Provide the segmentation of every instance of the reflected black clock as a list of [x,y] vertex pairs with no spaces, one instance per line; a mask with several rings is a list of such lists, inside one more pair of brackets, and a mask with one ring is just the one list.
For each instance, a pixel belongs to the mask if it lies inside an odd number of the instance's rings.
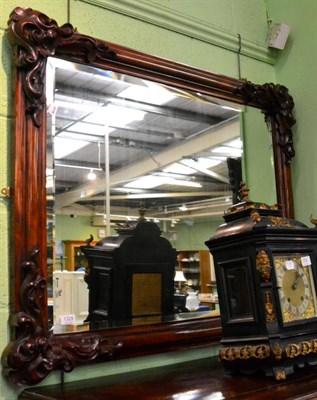
[[317,302],[316,298],[317,278],[317,229],[308,227],[298,221],[283,218],[278,207],[252,202],[245,195],[243,201],[231,207],[224,215],[225,223],[218,228],[213,238],[206,242],[214,259],[222,327],[222,337],[219,356],[227,372],[253,373],[260,370],[279,379],[284,379],[298,367],[317,364]]

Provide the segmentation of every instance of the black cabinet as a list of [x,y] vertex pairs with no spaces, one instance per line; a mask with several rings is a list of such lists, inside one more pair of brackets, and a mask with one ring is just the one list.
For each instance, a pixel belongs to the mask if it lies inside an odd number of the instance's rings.
[[123,228],[117,230],[118,235],[105,238],[93,246],[82,246],[81,249],[88,259],[89,269],[87,276],[87,281],[89,288],[89,320],[94,327],[101,326],[116,326],[160,321],[164,315],[173,314],[174,304],[174,279],[176,259],[176,250],[172,248],[168,240],[160,236],[161,232],[155,223],[141,219],[135,224],[128,224]]

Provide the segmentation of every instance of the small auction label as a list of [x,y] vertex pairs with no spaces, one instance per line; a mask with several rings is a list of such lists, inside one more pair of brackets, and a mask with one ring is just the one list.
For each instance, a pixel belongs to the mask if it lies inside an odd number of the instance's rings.
[[311,260],[309,255],[301,257],[301,260],[302,266],[307,266],[311,265]]
[[70,325],[75,323],[75,316],[74,314],[70,314],[68,315],[64,315],[60,316],[61,324],[62,325]]
[[285,266],[287,270],[290,270],[295,268],[295,265],[293,261],[292,260],[288,260],[285,262]]

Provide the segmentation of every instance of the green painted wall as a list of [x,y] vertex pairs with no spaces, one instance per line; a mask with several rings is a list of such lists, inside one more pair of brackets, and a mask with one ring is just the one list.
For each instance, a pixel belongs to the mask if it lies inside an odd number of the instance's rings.
[[[193,221],[189,218],[186,222],[180,222],[172,229],[166,232],[162,232],[162,236],[167,238],[177,250],[189,250],[193,249],[200,250],[208,250],[204,242],[213,236],[217,228],[223,221],[222,217],[215,218],[206,220],[200,219]],[[101,229],[105,230],[105,227],[94,227],[90,225],[90,217],[82,216],[78,216],[75,218],[71,218],[68,216],[56,215],[56,225],[55,236],[56,240],[79,240],[83,241],[88,238],[89,238],[91,233],[95,240],[100,240],[98,236],[98,230]],[[111,228],[111,234],[115,235],[117,233]]]
[[76,218],[72,218],[68,215],[56,215],[56,229],[55,234],[56,240],[81,240],[83,241],[89,238],[91,233],[93,235],[95,240],[98,240],[98,229],[105,229],[91,226],[89,216],[77,216]]
[[206,220],[202,219],[193,220],[189,218],[190,219],[181,222],[176,225],[174,230],[176,235],[165,235],[171,242],[174,248],[178,250],[208,250],[207,246],[205,245],[205,241],[209,240],[214,234],[218,226],[223,223],[223,219],[219,217],[220,218],[210,218]]
[[[299,135],[299,127],[295,131],[298,156],[294,164],[294,181],[306,196],[304,204],[310,205],[309,197],[316,199],[316,184],[311,185],[313,172],[309,173],[309,162],[316,159],[313,148],[313,142],[304,139],[305,134],[309,137],[316,127],[316,118],[307,109],[316,106],[316,85],[311,87],[308,81],[314,78],[313,63],[309,58],[310,49],[316,48],[316,31],[312,32],[312,39],[303,31],[313,29],[316,4],[314,0],[270,0],[137,0],[70,0],[70,21],[80,32],[140,50],[212,71],[235,77],[239,77],[237,51],[239,47],[238,34],[241,35],[241,76],[257,83],[275,81],[274,54],[266,49],[265,44],[267,29],[266,7],[270,8],[271,18],[282,19],[284,23],[289,23],[293,27],[290,45],[278,59],[276,73],[279,80],[291,88],[292,94],[296,93],[298,106],[296,116],[299,121],[304,122]],[[11,49],[8,43],[5,29],[10,11],[17,6],[27,6],[40,10],[56,20],[60,25],[67,21],[67,0],[0,0],[0,33],[1,37],[0,100],[0,188],[8,185],[10,179],[9,172],[10,156],[8,151],[12,134],[10,127],[12,118],[11,105]],[[112,374],[199,357],[214,355],[214,348],[209,352],[196,350],[177,354],[167,354],[139,359],[79,368],[65,377],[66,381]],[[8,317],[9,317],[10,233],[8,200],[0,198],[0,241],[2,245],[0,256],[1,265],[0,274],[0,345],[1,351],[9,341]],[[268,142],[262,135],[249,137],[249,133],[257,135],[263,128],[263,121],[257,122],[259,117],[246,115],[245,123],[247,143],[250,149],[255,141],[258,146],[269,146]],[[19,390],[13,388],[0,377],[0,400],[13,400],[17,398]],[[295,188],[298,215],[304,214],[301,206],[299,189]],[[58,382],[61,375],[55,371],[43,384]],[[297,73],[303,70],[299,62],[306,55],[305,67],[310,63],[308,73]],[[312,196],[307,196],[306,183],[313,187]],[[300,23],[295,20],[302,14],[308,19]],[[261,159],[254,154],[253,159],[263,166]],[[246,169],[249,179],[253,179],[250,171],[247,162]],[[268,200],[260,198],[270,203],[275,202],[268,195]],[[312,27],[308,29],[307,20],[311,21]],[[288,66],[288,60],[292,60],[293,66]],[[299,167],[299,163],[303,164],[303,173]],[[267,178],[262,170],[263,182]],[[305,44],[299,42],[304,37]]]
[[296,218],[311,226],[309,219],[312,213],[316,219],[317,213],[317,121],[316,115],[317,101],[317,66],[316,59],[317,37],[317,27],[314,21],[317,14],[317,2],[313,0],[266,0],[269,16],[274,22],[287,24],[292,28],[288,40],[287,46],[284,51],[279,51],[277,55],[276,68],[276,81],[281,82],[288,87],[295,102],[295,117],[297,121],[293,131],[296,156],[292,163],[292,172]]

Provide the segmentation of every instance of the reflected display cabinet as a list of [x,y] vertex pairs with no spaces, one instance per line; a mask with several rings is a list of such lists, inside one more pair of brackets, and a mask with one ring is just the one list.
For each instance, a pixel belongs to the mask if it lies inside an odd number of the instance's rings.
[[188,284],[191,288],[200,292],[205,293],[210,292],[210,287],[208,286],[211,282],[211,272],[210,253],[206,250],[186,250],[178,252],[179,267],[183,272]]
[[[65,269],[69,270],[70,271],[75,271],[79,269],[80,268],[86,268],[88,265],[87,259],[81,249],[81,246],[85,245],[85,241],[81,241],[65,240],[63,242],[65,250]],[[93,245],[97,243],[98,242],[94,241],[90,243]]]

